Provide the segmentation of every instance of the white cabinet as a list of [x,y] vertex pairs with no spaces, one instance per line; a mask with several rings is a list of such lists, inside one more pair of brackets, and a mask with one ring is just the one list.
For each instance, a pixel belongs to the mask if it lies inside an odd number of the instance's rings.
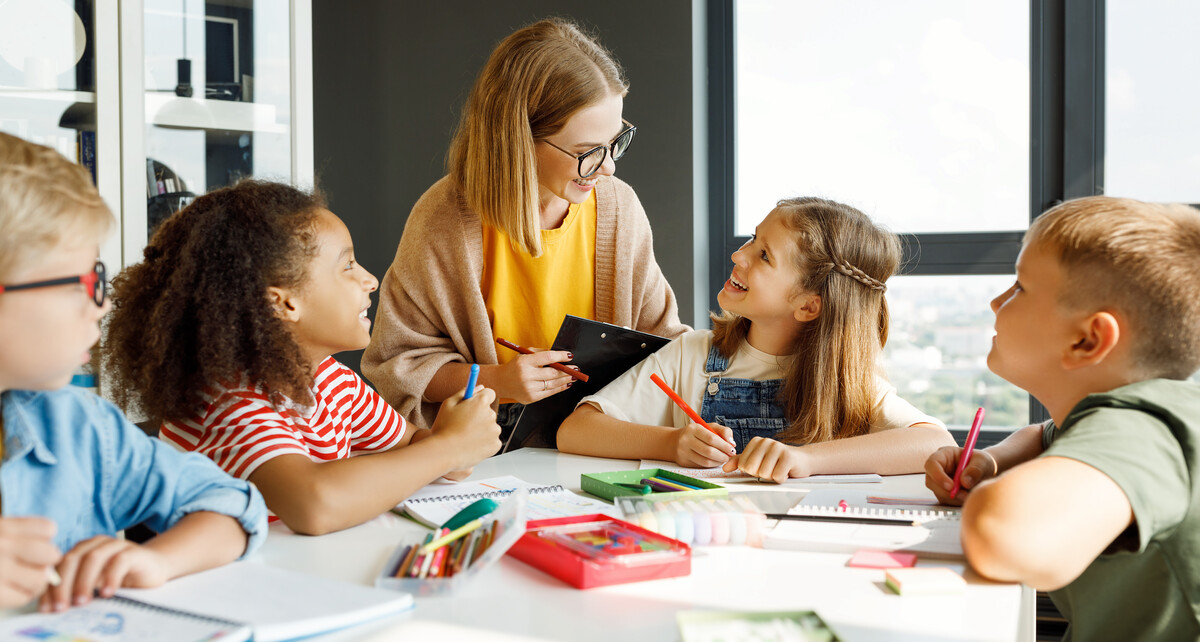
[[120,231],[102,249],[102,258],[115,270],[139,260],[152,227],[195,196],[247,176],[290,182],[307,188],[313,184],[312,116],[311,0],[7,0],[0,3],[0,130],[54,147],[71,158],[93,155],[98,189],[120,220]]

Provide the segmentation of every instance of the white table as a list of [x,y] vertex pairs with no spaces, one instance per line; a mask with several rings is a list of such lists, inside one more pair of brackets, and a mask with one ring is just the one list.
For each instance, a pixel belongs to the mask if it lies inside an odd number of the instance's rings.
[[[579,591],[507,555],[453,595],[419,598],[412,613],[325,636],[323,640],[455,639],[502,640],[524,639],[620,641],[680,639],[674,614],[681,610],[816,610],[844,640],[998,641],[1033,640],[1033,591],[1019,585],[989,583],[961,564],[920,560],[919,566],[943,565],[962,571],[969,584],[964,596],[900,597],[884,588],[884,571],[844,567],[849,555],[726,547],[695,547],[690,576]],[[403,534],[426,530],[409,520],[388,514],[348,530],[319,537],[299,536],[276,524],[257,558],[267,564],[370,585]],[[534,484],[560,484],[579,493],[581,473],[636,469],[638,461],[589,458],[540,449],[524,449],[487,460],[475,468],[472,480],[511,474]],[[884,484],[872,485],[872,492],[900,495],[929,495],[920,475],[885,477]],[[813,485],[791,485],[793,490],[812,489]]]

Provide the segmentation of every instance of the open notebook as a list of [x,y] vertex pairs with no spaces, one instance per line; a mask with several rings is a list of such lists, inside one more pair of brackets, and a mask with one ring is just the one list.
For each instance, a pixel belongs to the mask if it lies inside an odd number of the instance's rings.
[[410,594],[331,580],[250,562],[238,562],[171,581],[155,589],[122,589],[114,599],[100,599],[58,614],[30,614],[0,621],[0,639],[25,642],[61,640],[149,642],[159,640],[217,640],[231,642],[252,639],[258,642],[296,639],[324,633],[406,611],[414,605]]
[[[875,505],[867,502],[867,491],[836,489],[816,489],[809,492],[802,501],[787,512],[799,515],[835,515],[904,518],[920,522],[920,526],[879,525],[873,524],[781,520],[764,538],[764,548],[836,552],[853,552],[860,549],[912,552],[924,557],[963,558],[960,539],[961,509],[920,505]],[[837,507],[840,501],[846,501],[847,509],[843,512]]]
[[619,512],[610,504],[574,493],[560,485],[546,486],[537,486],[512,476],[493,478],[449,484],[431,484],[416,492],[395,509],[432,528],[440,526],[464,508],[479,499],[484,498],[502,500],[517,488],[526,488],[529,494],[525,518],[530,521],[543,519],[599,513],[619,518]]

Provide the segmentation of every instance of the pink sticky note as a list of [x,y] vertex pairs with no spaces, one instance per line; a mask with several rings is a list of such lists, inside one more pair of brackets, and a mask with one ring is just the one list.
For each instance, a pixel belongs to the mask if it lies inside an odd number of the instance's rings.
[[862,549],[856,552],[848,562],[847,566],[852,567],[881,569],[910,567],[914,566],[917,558],[916,554],[908,553],[883,551]]

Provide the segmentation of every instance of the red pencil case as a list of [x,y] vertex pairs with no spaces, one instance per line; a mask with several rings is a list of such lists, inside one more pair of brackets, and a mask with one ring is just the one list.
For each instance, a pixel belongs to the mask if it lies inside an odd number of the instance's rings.
[[526,533],[508,550],[508,554],[577,588],[585,588],[689,575],[691,553],[688,545],[622,520],[598,514],[530,521]]

